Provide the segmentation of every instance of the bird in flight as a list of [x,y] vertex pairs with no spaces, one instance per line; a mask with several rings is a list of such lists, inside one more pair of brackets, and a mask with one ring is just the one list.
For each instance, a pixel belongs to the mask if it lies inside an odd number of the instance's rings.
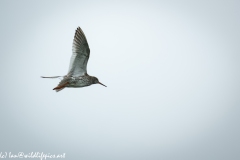
[[75,34],[72,47],[72,56],[70,62],[69,70],[67,75],[63,76],[59,76],[47,77],[42,76],[42,78],[56,78],[63,77],[63,78],[60,82],[57,87],[53,88],[56,92],[60,91],[66,87],[71,88],[77,88],[89,86],[93,84],[100,84],[106,87],[108,87],[99,82],[98,78],[97,78],[93,76],[89,76],[87,73],[87,65],[90,54],[90,49],[85,35],[80,27],[78,27],[75,32]]

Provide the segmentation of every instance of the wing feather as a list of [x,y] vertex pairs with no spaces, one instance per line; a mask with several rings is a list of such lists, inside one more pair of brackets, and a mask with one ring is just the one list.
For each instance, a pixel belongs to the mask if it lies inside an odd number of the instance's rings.
[[73,42],[72,49],[72,56],[70,62],[69,68],[68,75],[77,76],[81,76],[87,74],[87,63],[90,55],[90,51],[86,37],[83,32],[81,28],[79,26],[76,30]]

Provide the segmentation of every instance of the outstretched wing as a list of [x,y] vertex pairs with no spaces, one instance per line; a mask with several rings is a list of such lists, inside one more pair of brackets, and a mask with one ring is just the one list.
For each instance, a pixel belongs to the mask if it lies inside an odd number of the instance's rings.
[[70,64],[69,68],[68,75],[77,76],[81,76],[87,74],[87,64],[90,54],[90,50],[88,45],[87,40],[81,28],[79,27],[78,27],[75,33],[75,34],[72,47],[72,58],[71,56]]

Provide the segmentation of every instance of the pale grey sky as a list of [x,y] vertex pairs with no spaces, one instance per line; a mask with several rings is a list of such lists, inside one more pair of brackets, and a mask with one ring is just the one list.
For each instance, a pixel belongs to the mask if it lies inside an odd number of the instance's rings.
[[[38,1],[8,1],[0,0],[0,17],[1,21],[0,30],[1,77],[0,126],[0,152],[42,152],[54,154],[66,153],[66,160],[188,160],[235,160],[240,159],[239,147],[240,143],[240,120],[239,115],[240,75],[239,71],[240,65],[240,41],[239,0],[226,0],[218,1],[214,0],[190,1],[185,0],[155,1]],[[71,55],[72,42],[75,30],[79,25],[87,37],[91,52],[87,72],[109,87],[98,85],[77,89],[66,89],[56,94],[52,89],[58,84],[59,80],[40,79],[40,76],[48,76],[63,75],[67,73]]]

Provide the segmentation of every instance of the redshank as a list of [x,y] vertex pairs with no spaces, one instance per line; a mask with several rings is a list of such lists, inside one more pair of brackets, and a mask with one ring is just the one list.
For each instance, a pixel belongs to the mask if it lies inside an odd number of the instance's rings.
[[91,76],[87,74],[87,65],[90,54],[90,49],[85,35],[80,27],[78,27],[75,32],[75,34],[72,47],[72,56],[70,62],[69,70],[67,75],[63,76],[43,77],[42,75],[42,78],[56,78],[63,77],[63,78],[60,82],[57,87],[53,88],[56,92],[60,91],[66,87],[71,88],[77,88],[89,86],[93,84],[100,84],[106,87],[108,87],[99,82],[98,78]]

